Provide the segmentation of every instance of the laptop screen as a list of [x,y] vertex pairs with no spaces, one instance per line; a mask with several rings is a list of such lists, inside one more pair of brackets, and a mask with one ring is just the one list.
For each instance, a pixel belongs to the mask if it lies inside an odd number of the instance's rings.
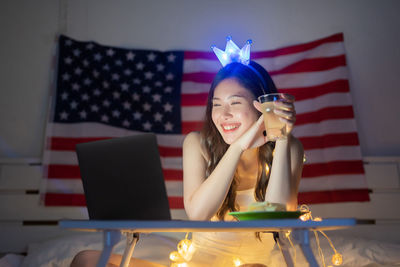
[[151,133],[78,144],[76,148],[80,171],[90,220],[170,220],[171,218],[166,190],[156,138],[156,136]]

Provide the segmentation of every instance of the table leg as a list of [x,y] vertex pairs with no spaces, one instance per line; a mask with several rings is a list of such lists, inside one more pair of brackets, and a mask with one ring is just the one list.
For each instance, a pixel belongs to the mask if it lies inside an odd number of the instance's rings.
[[287,266],[290,267],[294,267],[294,266],[288,247],[288,245],[283,242],[282,242],[281,238],[278,237],[276,240],[280,249],[281,252],[283,256]]
[[103,249],[101,255],[97,264],[97,267],[106,267],[106,265],[114,247],[120,240],[121,239],[121,235],[120,231],[110,230],[105,230],[103,233]]
[[127,233],[127,242],[122,259],[120,266],[121,267],[128,267],[129,265],[130,260],[136,244],[139,239],[139,233]]
[[294,230],[292,231],[293,237],[300,246],[301,249],[303,254],[307,260],[310,266],[311,267],[317,267],[319,266],[314,255],[310,246],[310,242],[309,231],[308,229],[300,229],[298,230]]

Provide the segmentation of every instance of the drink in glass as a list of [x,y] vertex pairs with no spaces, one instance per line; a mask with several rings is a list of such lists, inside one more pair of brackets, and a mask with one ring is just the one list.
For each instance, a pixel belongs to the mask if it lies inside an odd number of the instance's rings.
[[294,97],[292,95],[280,93],[274,93],[272,94],[268,94],[258,97],[259,102],[261,103],[264,120],[267,136],[269,140],[274,141],[281,138],[285,137],[287,135],[286,128],[286,123],[280,120],[278,115],[274,113],[274,101],[282,99],[287,99],[294,100]]

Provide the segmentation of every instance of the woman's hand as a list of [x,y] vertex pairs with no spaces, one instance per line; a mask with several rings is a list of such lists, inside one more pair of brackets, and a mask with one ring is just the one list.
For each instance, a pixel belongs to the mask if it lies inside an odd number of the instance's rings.
[[286,134],[288,135],[292,132],[296,119],[296,113],[294,103],[295,100],[294,97],[288,97],[284,94],[282,94],[282,98],[276,101],[274,101],[274,113],[279,116],[279,119],[286,124]]
[[265,131],[265,127],[264,122],[262,114],[255,123],[241,136],[234,142],[234,144],[239,146],[242,152],[243,151],[247,149],[252,148],[253,148],[261,146],[267,142],[268,140],[266,136],[262,133]]
[[[288,135],[292,132],[296,119],[296,113],[294,105],[294,98],[290,97],[290,98],[285,96],[287,95],[283,94],[282,93],[282,98],[273,102],[274,104],[274,113],[278,116],[280,120],[286,124],[286,134]],[[253,101],[253,104],[258,111],[263,112],[262,108],[261,103],[257,101]]]
[[[234,143],[239,145],[242,151],[247,149],[261,146],[270,140],[266,137],[265,133],[265,127],[263,115],[261,115],[257,121],[239,138]],[[294,99],[290,98],[286,98],[283,93],[283,99],[278,100],[274,102],[274,112],[279,118],[282,121],[286,124],[286,134],[288,135],[291,133],[296,120],[296,114],[294,104]],[[262,106],[258,101],[254,100],[253,104],[256,109],[262,113]]]

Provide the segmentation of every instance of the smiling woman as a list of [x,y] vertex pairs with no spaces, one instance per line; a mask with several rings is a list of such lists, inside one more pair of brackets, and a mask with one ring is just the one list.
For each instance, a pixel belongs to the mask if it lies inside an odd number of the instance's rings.
[[225,79],[216,87],[212,101],[212,121],[217,128],[225,142],[225,143],[230,144],[245,132],[259,117],[259,113],[255,108],[252,103],[254,99],[254,95],[242,86],[234,79]]
[[[205,120],[202,131],[189,133],[184,141],[183,152],[184,194],[185,210],[190,220],[235,220],[229,213],[235,211],[246,211],[251,203],[258,202],[279,203],[288,210],[296,210],[298,188],[303,162],[303,149],[301,143],[288,132],[286,136],[275,141],[269,140],[265,133],[261,104],[256,101],[257,97],[269,93],[276,93],[277,90],[267,71],[258,64],[250,61],[248,65],[236,62],[230,63],[221,69],[215,77],[209,92]],[[193,249],[187,260],[187,266],[266,266],[270,259],[270,252],[275,244],[271,233],[193,233]],[[284,99],[274,102],[275,114],[292,129],[295,121],[295,113],[293,101]]]

